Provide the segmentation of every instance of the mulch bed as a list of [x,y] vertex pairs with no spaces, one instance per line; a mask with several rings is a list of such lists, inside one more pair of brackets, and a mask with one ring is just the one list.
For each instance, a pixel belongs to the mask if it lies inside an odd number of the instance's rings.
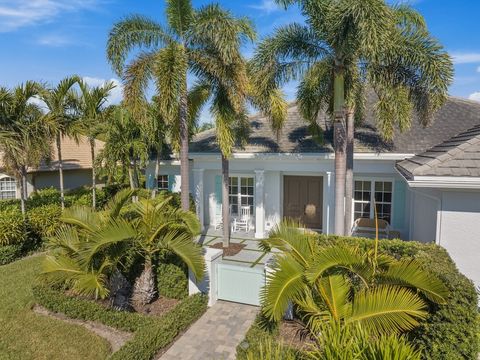
[[229,246],[230,247],[224,248],[222,242],[219,242],[209,246],[212,248],[219,249],[223,249],[223,256],[233,256],[239,253],[242,249],[246,247],[246,244],[235,243],[231,242]]
[[284,320],[280,323],[279,330],[279,339],[285,344],[293,348],[300,350],[307,350],[309,347],[309,345],[314,343],[313,339],[306,333],[304,327],[299,322],[295,321]]
[[168,298],[161,296],[151,303],[146,305],[134,305],[135,312],[144,314],[152,316],[161,316],[163,315],[175,307],[181,300]]

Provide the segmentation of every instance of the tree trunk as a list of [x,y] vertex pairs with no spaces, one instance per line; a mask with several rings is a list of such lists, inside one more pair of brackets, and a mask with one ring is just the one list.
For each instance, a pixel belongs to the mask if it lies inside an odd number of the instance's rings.
[[340,62],[336,61],[334,85],[334,113],[335,117],[334,122],[334,137],[335,159],[335,234],[340,235],[344,235],[345,215],[345,190],[346,156],[346,133],[344,117],[344,105],[345,101],[344,88],[344,70],[343,66]]
[[223,247],[228,248],[230,244],[230,213],[229,208],[230,210],[229,197],[229,161],[222,153],[222,211],[223,233]]
[[152,262],[150,257],[146,257],[145,262],[144,269],[142,273],[136,280],[134,286],[132,297],[132,301],[134,305],[144,305],[150,303],[154,298],[156,294],[155,283],[155,279],[153,271]]
[[185,82],[185,90],[180,99],[179,115],[180,127],[180,137],[181,145],[180,149],[181,173],[181,203],[183,211],[188,211],[190,207],[189,194],[189,157],[188,153],[189,141],[188,125],[187,112],[187,97],[186,88],[187,90],[186,79]]
[[95,163],[95,139],[91,138],[90,139],[91,160],[92,164],[92,208],[96,210],[96,178]]
[[354,110],[348,108],[346,118],[347,127],[347,132],[346,136],[347,140],[346,147],[346,169],[345,192],[345,235],[351,235],[352,221],[353,188],[354,184],[353,180],[354,152]]
[[116,269],[110,278],[108,287],[110,292],[109,296],[111,301],[111,305],[115,310],[124,311],[130,310],[130,297],[132,288],[130,284],[123,274],[117,269]]
[[139,181],[138,168],[137,159],[134,158],[133,161],[133,177],[135,189],[138,189],[140,186]]
[[130,185],[131,190],[135,190],[134,174],[133,163],[133,159],[130,159],[129,165],[128,168],[128,173]]
[[59,173],[60,191],[60,195],[61,205],[62,211],[65,207],[64,194],[64,188],[63,167],[62,155],[61,144],[61,134],[58,134],[57,136],[56,143],[57,149],[58,167]]
[[26,199],[25,194],[25,176],[26,178],[25,172],[26,174],[25,168],[23,165],[21,171],[20,187],[20,191],[21,211],[24,218],[25,218],[26,211],[25,200]]
[[157,152],[155,168],[155,175],[154,173],[155,181],[156,182],[154,185],[152,191],[152,199],[155,198],[158,187],[158,181],[160,173],[160,169],[161,151],[162,145],[160,144],[157,148]]

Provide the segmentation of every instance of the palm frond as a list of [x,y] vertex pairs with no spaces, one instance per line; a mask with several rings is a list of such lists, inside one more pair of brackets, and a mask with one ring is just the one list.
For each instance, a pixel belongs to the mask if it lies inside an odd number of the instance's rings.
[[175,33],[181,37],[183,37],[190,27],[194,13],[190,0],[167,0],[166,11],[167,20],[170,27]]

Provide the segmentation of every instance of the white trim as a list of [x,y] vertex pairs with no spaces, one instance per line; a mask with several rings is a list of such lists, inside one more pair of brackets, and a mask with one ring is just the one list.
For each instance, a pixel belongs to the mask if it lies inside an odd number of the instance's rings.
[[443,177],[421,176],[416,176],[411,180],[407,180],[409,187],[416,188],[435,188],[458,189],[480,189],[480,177]]
[[[233,159],[237,159],[242,160],[251,159],[274,160],[283,161],[288,159],[297,160],[315,161],[318,160],[334,160],[335,156],[334,152],[330,153],[246,153],[233,153],[231,157]],[[414,156],[416,154],[408,153],[354,153],[354,159],[361,160],[403,160]],[[189,157],[193,159],[210,160],[217,160],[221,158],[221,153],[197,153],[189,153]]]

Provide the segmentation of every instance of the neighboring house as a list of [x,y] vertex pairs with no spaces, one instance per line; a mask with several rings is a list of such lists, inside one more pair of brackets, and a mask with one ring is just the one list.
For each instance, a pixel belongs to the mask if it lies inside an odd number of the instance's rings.
[[[376,131],[371,101],[364,124],[357,127],[355,133],[354,192],[353,211],[353,220],[361,217],[374,218],[373,200],[379,205],[379,217],[386,220],[392,229],[398,231],[402,239],[438,243],[446,248],[463,271],[480,286],[480,268],[474,258],[480,257],[480,181],[479,154],[474,152],[480,124],[480,103],[451,97],[435,115],[432,125],[424,129],[414,117],[410,131],[403,133],[396,132],[393,142],[384,142]],[[296,105],[292,104],[288,110],[288,118],[282,131],[278,135],[271,131],[267,119],[259,115],[251,117],[251,135],[245,147],[235,149],[230,162],[230,194],[231,212],[237,214],[241,205],[250,207],[252,227],[257,238],[262,238],[284,217],[300,218],[306,226],[327,233],[334,233],[334,155],[332,143],[332,133],[327,116],[322,113],[317,120],[325,130],[325,138],[322,146],[308,134],[307,125],[300,115]],[[197,135],[191,143],[190,153],[192,172],[191,191],[196,200],[198,214],[205,229],[218,223],[221,216],[221,158],[214,131],[208,130]],[[161,167],[161,185],[171,190],[179,191],[179,163],[171,160]],[[153,163],[147,168],[147,176],[152,173]],[[421,180],[417,178],[423,173],[427,174]],[[426,170],[432,169],[432,175]]]
[[[90,185],[92,181],[92,168],[90,144],[86,137],[81,136],[78,143],[73,138],[64,137],[62,141],[62,152],[64,175],[64,187],[67,190]],[[28,194],[36,190],[52,187],[59,188],[58,159],[55,146],[52,152],[53,157],[49,163],[43,162],[37,169],[28,169],[27,188]],[[16,180],[12,176],[8,175],[3,165],[2,159],[0,157],[0,199],[20,198],[20,193],[19,186]],[[104,145],[102,141],[96,140],[96,146],[95,151],[97,155]]]

